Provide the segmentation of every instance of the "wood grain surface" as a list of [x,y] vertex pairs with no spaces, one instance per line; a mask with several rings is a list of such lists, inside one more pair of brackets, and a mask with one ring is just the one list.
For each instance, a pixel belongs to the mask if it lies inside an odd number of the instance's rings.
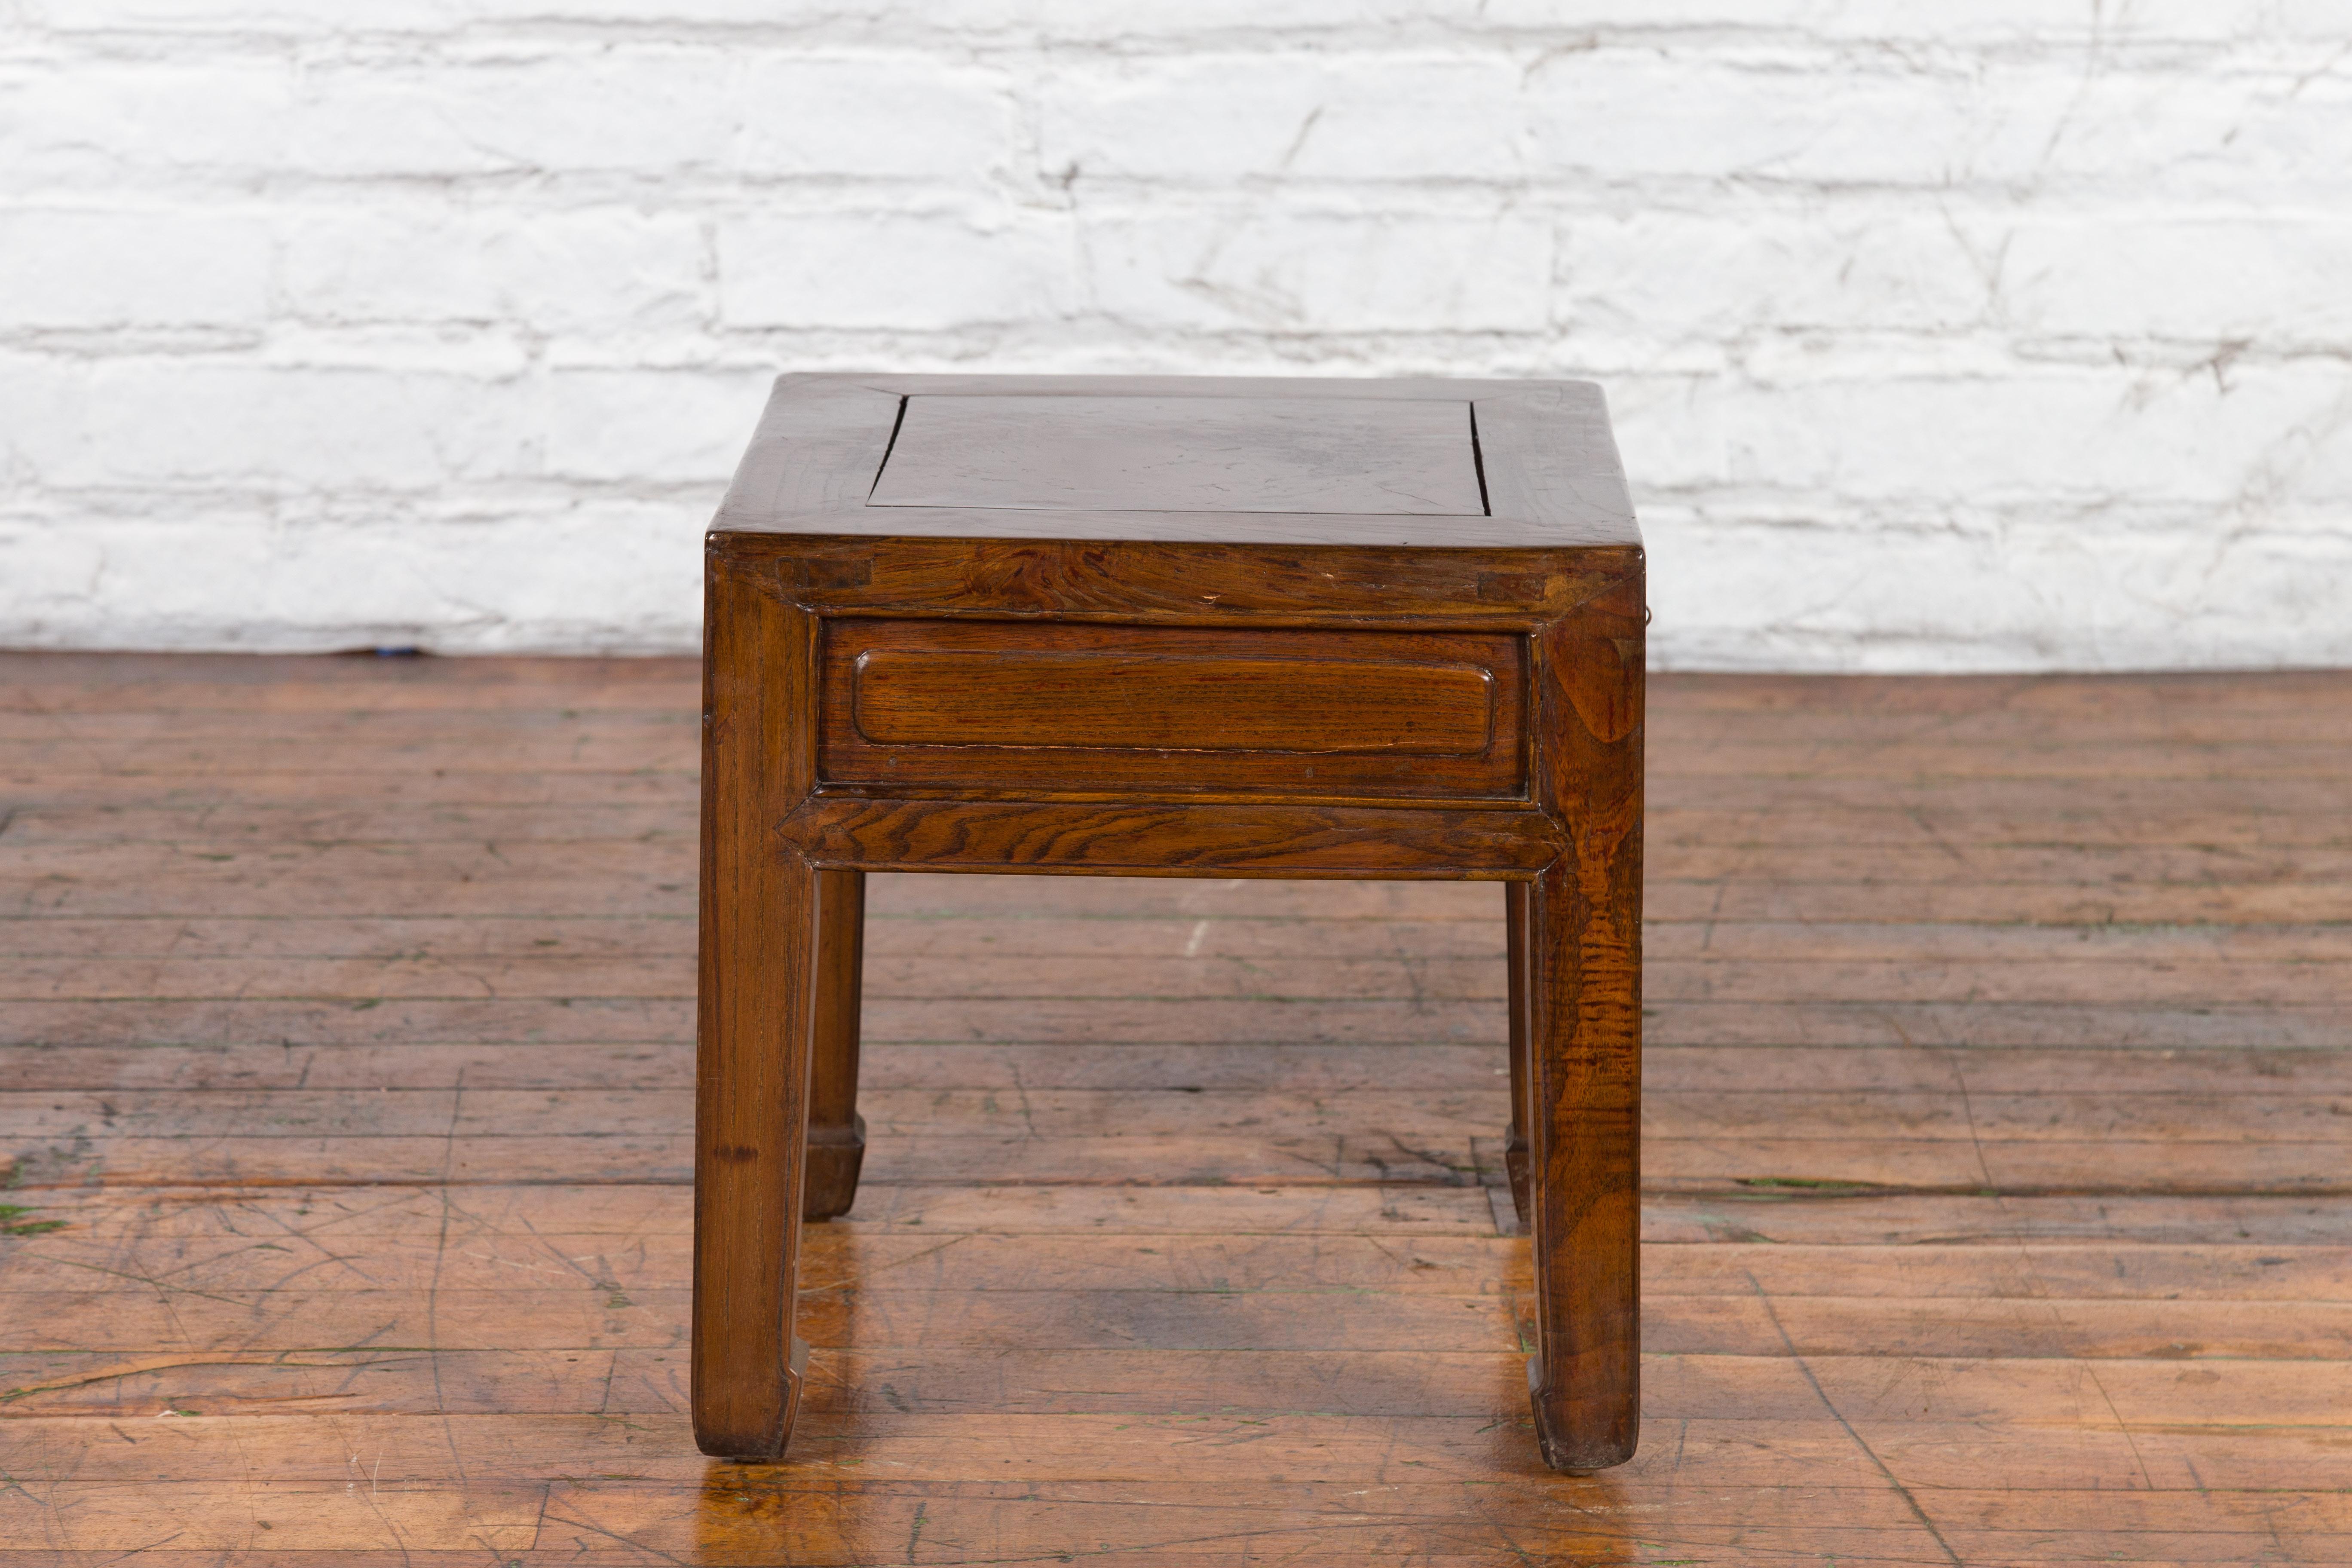
[[[780,1459],[793,1429],[806,1351],[794,1330],[800,1219],[840,1213],[854,1105],[837,1106],[824,1130],[832,1172],[805,1189],[812,1082],[854,1096],[854,1047],[828,1026],[812,1060],[813,988],[863,963],[827,947],[860,940],[854,927],[814,916],[816,877],[943,872],[1537,880],[1523,910],[1527,1024],[1511,1034],[1517,1096],[1505,1142],[1522,1151],[1538,1303],[1528,1373],[1540,1453],[1555,1470],[1586,1471],[1623,1463],[1639,1441],[1638,1188],[1644,578],[1639,549],[1477,551],[1431,575],[1417,551],[1344,545],[1314,554],[1347,570],[1296,588],[1297,624],[1235,624],[1223,601],[1297,570],[1290,552],[1271,544],[1125,545],[1139,582],[1180,590],[1131,625],[1097,625],[1098,551],[1084,540],[1055,539],[1009,556],[995,542],[886,539],[847,553],[784,516],[770,538],[718,529],[707,540],[701,968],[697,1080],[697,1255],[691,1407],[701,1450],[740,1461]],[[1363,464],[1315,435],[1317,418],[1349,415],[1327,433],[1344,447],[1386,418],[1420,430],[1429,405],[1391,398],[1242,400],[1222,416],[1207,398],[1043,395],[1015,379],[919,423],[916,444],[1022,447],[1022,463],[1185,494],[1188,480],[1267,494],[1349,482]],[[867,585],[911,545],[968,610],[1001,593],[1007,559],[1021,562],[1024,618],[878,619],[811,595],[824,583]],[[1395,629],[1393,616],[1443,625],[1465,563],[1482,600],[1532,635]],[[1538,445],[1568,440],[1560,412],[1592,389],[1537,388]],[[1591,487],[1617,475],[1602,421],[1601,446],[1566,477]],[[1538,522],[1574,515],[1556,495],[1530,512]],[[1585,591],[1553,617],[1563,575]],[[910,435],[904,405],[890,450]]]
[[1115,376],[907,375],[825,373],[780,376],[717,519],[723,531],[1436,549],[1634,547],[1640,540],[1599,387],[1589,382]]
[[1148,790],[1158,795],[1244,792],[1321,798],[1526,799],[1524,638],[1493,633],[1146,628],[961,620],[919,621],[842,617],[824,623],[819,778],[880,788],[974,787],[980,780],[1033,795]]
[[698,674],[682,662],[197,658],[68,655],[0,658],[0,1121],[14,1173],[0,1254],[0,1564],[950,1563],[1099,1558],[1158,1563],[2341,1563],[2352,1558],[2352,784],[2310,761],[2352,740],[2352,675],[1893,679],[1653,678],[1648,710],[1642,1450],[1622,1469],[1573,1479],[1537,1462],[1523,1375],[1539,1305],[1506,1179],[1509,991],[1502,889],[1481,884],[871,877],[863,989],[865,1174],[847,1216],[803,1227],[800,1333],[812,1343],[793,1459],[764,1468],[702,1460],[685,1417],[692,1164]]
[[1308,396],[1099,395],[1007,393],[999,385],[968,395],[919,394],[906,397],[889,453],[867,500],[868,506],[1165,512],[1486,515],[1470,404],[1463,399],[1379,399]]
[[718,569],[706,578],[702,787],[695,1087],[695,1215],[691,1352],[698,1394],[693,1412],[698,1440],[715,1452],[772,1453],[792,1427],[805,1377],[806,1345],[796,1331],[794,1258],[803,1214],[816,994],[817,871],[800,857],[771,848],[779,804],[799,800],[814,784],[809,722],[815,659],[814,621],[738,574]]

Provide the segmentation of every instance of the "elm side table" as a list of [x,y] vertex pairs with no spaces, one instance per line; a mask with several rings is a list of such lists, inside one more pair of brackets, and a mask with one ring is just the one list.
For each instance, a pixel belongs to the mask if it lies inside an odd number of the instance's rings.
[[1599,390],[1587,383],[811,374],[781,378],[708,540],[692,1405],[698,1445],[715,1456],[774,1458],[789,1439],[807,1352],[793,1333],[799,1225],[849,1209],[865,1141],[855,1108],[863,879],[868,870],[1502,880],[1509,923],[1511,1190],[1532,1236],[1538,1338],[1528,1377],[1543,1458],[1556,1469],[1597,1469],[1629,1458],[1637,1439],[1637,1267],[1644,560]]

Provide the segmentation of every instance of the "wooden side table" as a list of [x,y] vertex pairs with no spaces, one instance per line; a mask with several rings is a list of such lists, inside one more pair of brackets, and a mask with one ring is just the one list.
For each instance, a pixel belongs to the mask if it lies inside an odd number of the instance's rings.
[[864,1142],[855,1107],[863,874],[877,870],[1502,880],[1510,931],[1511,1188],[1532,1234],[1538,1343],[1528,1374],[1543,1458],[1557,1469],[1593,1469],[1626,1460],[1636,1442],[1643,556],[1598,389],[1586,383],[818,375],[781,379],[708,542],[693,1381],[697,1440],[715,1456],[775,1458],[791,1434],[806,1352],[793,1333],[799,1225],[849,1208]]

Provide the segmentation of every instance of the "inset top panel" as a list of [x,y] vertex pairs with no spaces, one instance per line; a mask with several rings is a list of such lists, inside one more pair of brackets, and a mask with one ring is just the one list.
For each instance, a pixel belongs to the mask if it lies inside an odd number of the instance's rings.
[[1331,514],[1475,517],[1486,515],[1470,403],[1311,396],[1124,396],[916,394],[908,397],[895,440],[866,504],[872,507],[1073,511]]
[[1483,549],[1639,548],[1640,538],[1599,388],[1584,381],[897,374],[826,373],[781,376],[714,524],[714,531],[877,537]]

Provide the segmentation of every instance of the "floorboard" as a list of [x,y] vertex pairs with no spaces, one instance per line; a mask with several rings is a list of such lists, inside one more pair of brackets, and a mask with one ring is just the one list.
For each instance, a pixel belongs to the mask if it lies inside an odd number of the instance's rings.
[[1503,1189],[1502,917],[1492,886],[900,877],[874,879],[866,1012],[866,1179],[851,1215],[809,1232],[803,1318],[813,1384],[789,1462],[749,1468],[699,1458],[686,1422],[697,673],[680,661],[0,655],[0,1565],[856,1563],[1718,1564],[2345,1563],[2352,1533],[2352,673],[2039,679],[1656,677],[1651,686],[1643,1446],[1622,1470],[1559,1478],[1536,1461],[1523,1397],[1529,1263]]

